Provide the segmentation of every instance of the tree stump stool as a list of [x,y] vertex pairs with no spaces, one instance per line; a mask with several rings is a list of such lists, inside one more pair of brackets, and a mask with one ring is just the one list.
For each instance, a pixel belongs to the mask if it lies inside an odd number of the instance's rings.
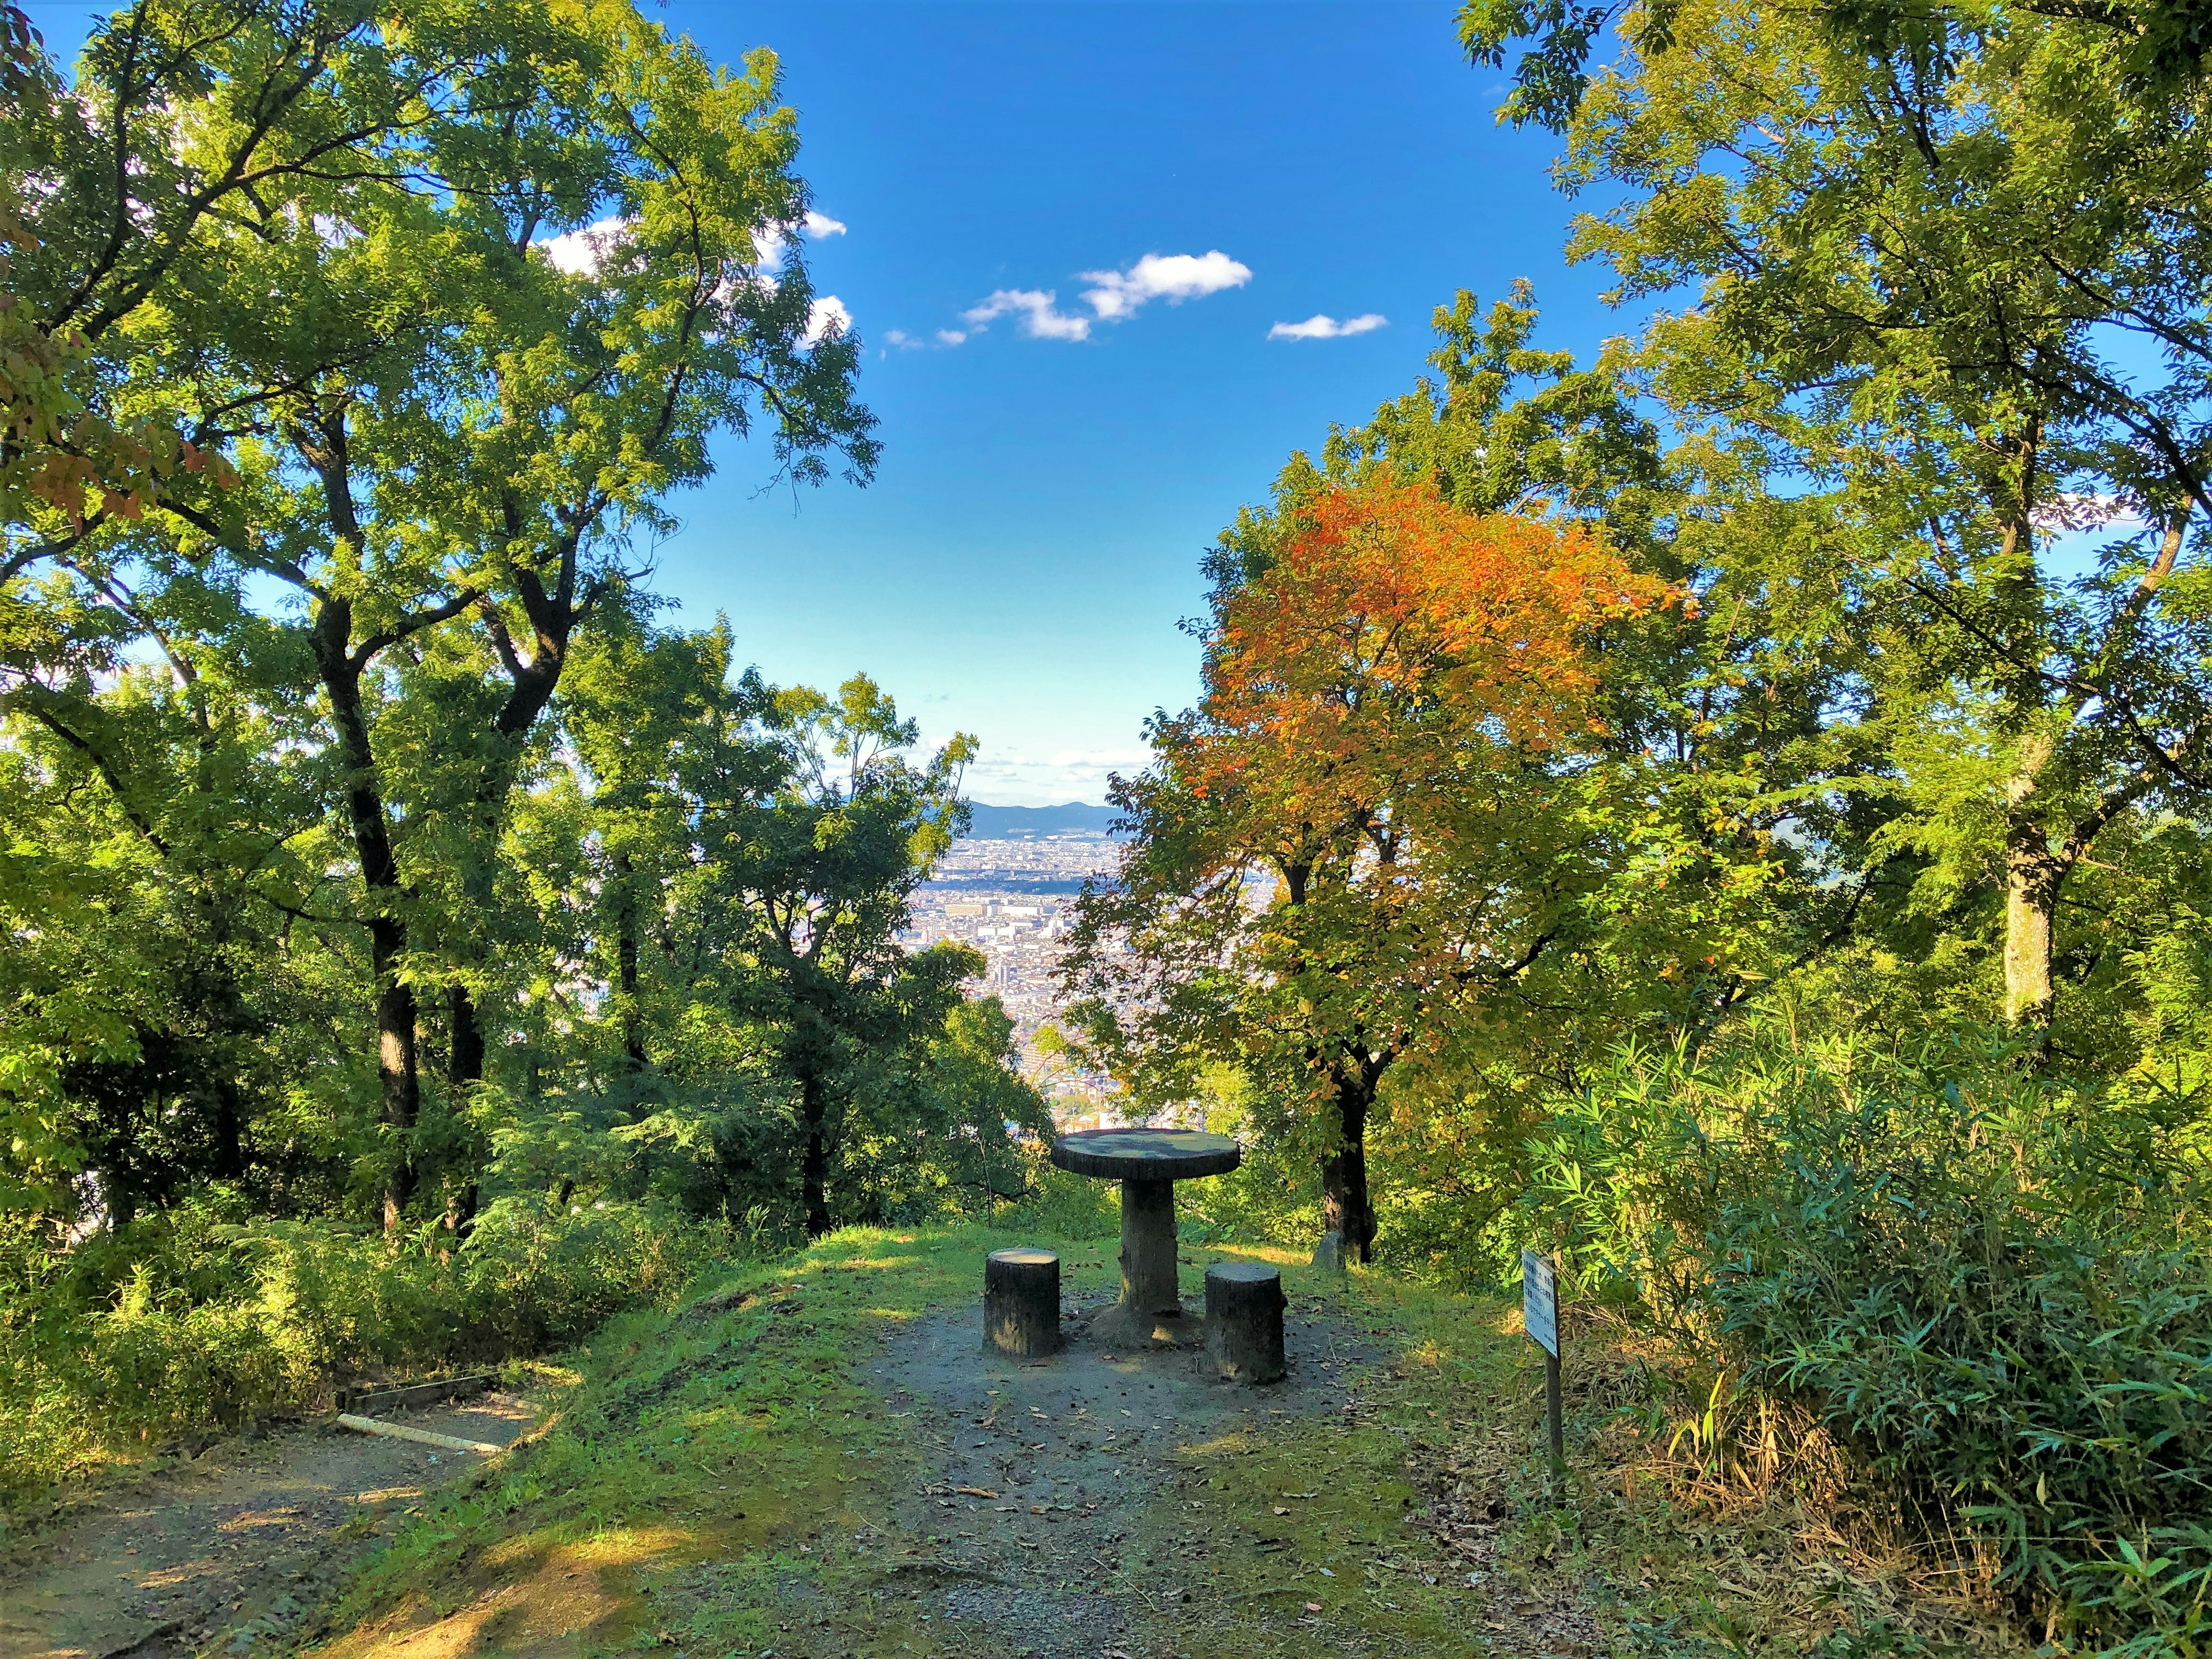
[[985,1346],[1018,1358],[1037,1358],[1049,1356],[1060,1350],[1060,1259],[1055,1253],[1031,1248],[1018,1248],[994,1252],[987,1258],[985,1284]]
[[1220,1262],[1208,1267],[1206,1278],[1206,1322],[1208,1352],[1220,1376],[1249,1384],[1280,1381],[1286,1374],[1284,1316],[1285,1300],[1277,1268],[1257,1262]]

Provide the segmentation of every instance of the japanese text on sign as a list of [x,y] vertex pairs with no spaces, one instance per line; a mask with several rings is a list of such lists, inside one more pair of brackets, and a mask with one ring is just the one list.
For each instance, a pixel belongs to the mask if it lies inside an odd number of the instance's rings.
[[1528,1335],[1552,1357],[1558,1358],[1559,1353],[1557,1327],[1557,1297],[1555,1267],[1551,1260],[1527,1249],[1522,1251],[1524,1324]]

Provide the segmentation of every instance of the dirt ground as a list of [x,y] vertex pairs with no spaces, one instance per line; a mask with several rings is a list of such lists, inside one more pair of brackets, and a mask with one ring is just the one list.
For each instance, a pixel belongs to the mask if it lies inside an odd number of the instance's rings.
[[[0,1659],[175,1659],[199,1650],[246,1653],[266,1638],[281,1638],[343,1578],[378,1534],[440,1482],[474,1462],[471,1455],[340,1430],[328,1422],[279,1428],[257,1439],[225,1441],[184,1465],[113,1490],[0,1553]],[[437,1432],[505,1445],[532,1426],[537,1413],[526,1399],[493,1395],[469,1405],[406,1414],[398,1419]]]
[[937,1539],[936,1547],[895,1565],[917,1599],[937,1599],[944,1649],[954,1652],[1010,1649],[1051,1659],[1149,1649],[1164,1613],[1189,1605],[1202,1546],[1185,1545],[1174,1561],[1135,1534],[1131,1511],[1187,1476],[1188,1448],[1261,1436],[1286,1419],[1315,1418],[1341,1408],[1343,1372],[1373,1363],[1375,1354],[1337,1322],[1294,1317],[1285,1324],[1290,1375],[1281,1384],[1255,1389],[1220,1382],[1200,1348],[1122,1355],[1097,1346],[1083,1328],[1109,1299],[1100,1291],[1070,1308],[1067,1348],[1047,1364],[1024,1364],[982,1352],[981,1310],[931,1318],[891,1343],[878,1379],[942,1474],[902,1504],[897,1518],[908,1534]]

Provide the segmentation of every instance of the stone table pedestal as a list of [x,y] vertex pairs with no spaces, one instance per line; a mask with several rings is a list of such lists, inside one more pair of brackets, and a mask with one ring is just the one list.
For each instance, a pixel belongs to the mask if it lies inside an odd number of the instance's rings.
[[1227,1173],[1238,1166],[1242,1150],[1231,1137],[1190,1130],[1129,1128],[1075,1132],[1060,1138],[1050,1154],[1054,1164],[1076,1174],[1121,1182],[1121,1293],[1118,1304],[1092,1324],[1092,1336],[1103,1346],[1132,1349],[1195,1342],[1202,1338],[1201,1321],[1184,1314],[1180,1304],[1173,1186],[1176,1181]]

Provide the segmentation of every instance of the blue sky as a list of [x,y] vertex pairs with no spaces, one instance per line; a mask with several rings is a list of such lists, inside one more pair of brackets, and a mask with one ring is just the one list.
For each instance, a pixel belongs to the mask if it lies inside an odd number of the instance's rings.
[[[885,457],[874,484],[759,496],[760,459],[732,444],[718,481],[684,506],[687,529],[662,551],[659,580],[695,619],[727,611],[744,650],[773,680],[827,683],[865,667],[938,738],[964,728],[984,740],[972,792],[1001,804],[1102,799],[1106,769],[1140,765],[1146,715],[1193,699],[1196,653],[1176,623],[1201,609],[1199,556],[1242,502],[1261,498],[1286,456],[1411,385],[1430,346],[1429,313],[1462,284],[1489,300],[1523,274],[1537,281],[1549,338],[1586,352],[1619,326],[1598,302],[1599,272],[1566,270],[1559,254],[1570,206],[1549,188],[1549,140],[1494,125],[1496,74],[1472,70],[1456,53],[1450,3],[675,4],[663,15],[718,58],[764,43],[780,52],[818,210],[848,228],[807,247],[817,289],[841,299],[868,346],[862,391],[881,419]],[[1249,278],[1179,303],[1156,298],[1119,322],[1100,319],[1080,272],[1127,272],[1146,257],[1213,254],[1249,270]],[[1087,338],[1030,337],[1014,313],[976,333],[962,315],[1000,290],[1054,293],[1054,315],[1091,317]],[[1269,339],[1271,327],[1322,315],[1388,321],[1345,338]],[[900,349],[890,331],[929,342],[940,329],[969,333],[959,346]]]
[[[861,392],[880,418],[884,459],[873,485],[763,493],[765,453],[732,441],[715,482],[677,502],[686,527],[660,550],[659,582],[691,623],[728,613],[744,655],[775,681],[832,684],[859,669],[874,674],[935,739],[967,729],[984,742],[973,794],[1004,805],[1102,799],[1106,770],[1140,765],[1146,715],[1193,699],[1196,653],[1176,623],[1201,609],[1200,552],[1243,502],[1262,498],[1285,457],[1411,385],[1430,346],[1429,313],[1462,285],[1490,301],[1521,275],[1536,281],[1548,341],[1587,354],[1622,325],[1597,301],[1601,273],[1562,264],[1569,204],[1549,188],[1550,139],[1493,124],[1498,75],[1470,68],[1456,52],[1451,0],[1404,3],[921,3],[671,2],[656,14],[726,62],[763,44],[780,53],[818,211],[847,227],[806,246],[817,292],[838,296],[867,345]],[[1087,338],[1030,337],[1017,308],[977,331],[962,316],[999,291],[1054,294],[1054,318],[1089,318]],[[1143,299],[1141,259],[1212,255],[1208,264],[1144,267],[1170,278],[1249,275],[1200,297]],[[1321,316],[1388,319],[1344,338],[1270,339],[1271,328]],[[54,46],[73,47],[91,8],[33,5]],[[933,343],[940,329],[969,334],[959,346],[899,349],[890,331]]]

